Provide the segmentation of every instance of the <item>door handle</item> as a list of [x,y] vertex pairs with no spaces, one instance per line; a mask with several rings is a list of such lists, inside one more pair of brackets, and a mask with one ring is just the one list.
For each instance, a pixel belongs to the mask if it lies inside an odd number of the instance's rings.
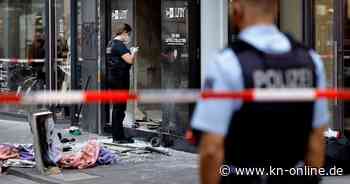
[[[337,89],[338,87],[338,43],[339,42],[335,41],[333,43],[333,52],[334,56],[333,69],[333,74],[332,78],[333,84],[332,88],[333,88]],[[338,99],[335,99],[334,105],[335,103],[335,108],[337,108],[338,104]]]

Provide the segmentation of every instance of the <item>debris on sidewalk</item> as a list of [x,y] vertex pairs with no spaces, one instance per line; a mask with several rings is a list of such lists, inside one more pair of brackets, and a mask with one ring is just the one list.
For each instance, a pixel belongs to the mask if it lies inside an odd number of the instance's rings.
[[340,136],[340,135],[339,131],[335,131],[329,128],[326,132],[324,132],[325,137],[328,138],[339,138]]
[[325,141],[327,141],[326,146],[326,168],[327,172],[330,168],[334,167],[341,168],[343,169],[343,174],[350,174],[350,140],[344,137],[338,139],[334,137],[333,138],[329,138]]
[[3,163],[4,162],[0,161],[0,177],[4,171],[3,167]]
[[27,168],[34,168],[36,164],[35,162],[26,160],[16,159],[9,159],[3,162],[3,167],[10,167]]
[[60,133],[57,133],[57,135],[61,143],[65,144],[66,143],[71,143],[76,141],[76,139],[74,138],[67,138],[62,136],[62,133],[58,132]]
[[71,127],[68,129],[67,130],[70,134],[74,136],[78,136],[82,135],[82,133],[80,129],[80,128],[72,126],[73,127]]
[[123,153],[127,153],[142,154],[155,153],[168,156],[171,156],[169,152],[165,149],[161,147],[154,148],[148,144],[139,142],[131,144],[120,144],[108,142],[103,142],[103,144],[113,151],[116,151],[123,154]]
[[171,156],[169,155],[171,154],[165,151],[163,151],[159,149],[147,146],[144,148],[146,151],[150,151],[151,153],[155,153],[162,154],[167,156]]
[[7,144],[4,144],[0,145],[0,161],[2,161],[10,159],[15,159],[20,157],[19,152],[19,150],[15,147],[11,145]]
[[114,164],[118,162],[118,158],[116,154],[112,153],[110,150],[105,147],[101,147],[99,155],[97,162],[98,165],[109,165]]
[[11,167],[15,167],[30,168],[35,167],[34,156],[33,146],[31,145],[18,145],[4,144],[0,144],[0,173],[4,172],[7,168]]
[[[45,173],[50,175],[61,172],[60,169],[85,169],[105,165],[111,165],[119,163],[135,163],[150,159],[158,159],[160,154],[170,156],[169,150],[159,145],[159,140],[153,140],[153,144],[138,140],[134,143],[126,144],[114,144],[112,139],[96,138],[98,136],[86,134],[86,136],[76,137],[83,134],[80,129],[76,127],[71,127],[68,129],[55,129],[54,124],[49,122],[45,131],[40,134],[45,136],[47,141],[46,156],[45,156],[52,165],[46,168]],[[0,144],[0,160],[1,164],[0,172],[5,170],[10,167],[30,168],[39,166],[35,152],[35,145],[30,144],[26,145],[8,144]],[[37,137],[42,137],[38,134]],[[90,139],[88,142],[86,138]],[[156,148],[151,146],[157,146]]]
[[[90,140],[82,149],[82,150],[76,153],[64,154],[64,146],[59,154],[63,156],[57,161],[57,165],[61,168],[78,169],[83,169],[90,168],[95,166],[104,165],[109,165],[116,164],[119,159],[118,155],[117,155],[107,148],[102,146],[98,144],[96,140]],[[11,167],[32,168],[36,166],[35,159],[34,150],[33,145],[18,145],[4,144],[0,144],[0,173],[6,168]],[[70,147],[70,152],[73,147],[67,146]]]
[[88,143],[83,149],[80,153],[75,154],[71,154],[63,156],[61,160],[59,161],[59,165],[63,168],[80,169],[84,169],[95,166],[100,152],[100,145],[95,141],[89,141]]
[[21,160],[29,161],[33,161],[35,160],[34,151],[33,145],[18,145],[19,155]]

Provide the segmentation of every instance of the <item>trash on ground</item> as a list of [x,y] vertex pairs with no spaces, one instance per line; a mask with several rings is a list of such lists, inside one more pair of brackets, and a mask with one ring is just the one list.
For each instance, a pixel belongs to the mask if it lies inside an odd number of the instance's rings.
[[116,154],[112,153],[113,152],[109,150],[109,149],[105,147],[101,147],[98,159],[97,160],[97,164],[100,165],[107,165],[116,164],[118,162],[118,158]]
[[[109,149],[105,147],[103,147],[94,140],[90,140],[79,152],[75,153],[65,154],[64,151],[72,151],[72,146],[63,146],[58,155],[62,155],[60,159],[57,163],[58,166],[62,168],[79,169],[84,169],[96,166],[103,165],[108,165],[115,164],[119,161],[119,157]],[[0,144],[0,173],[5,171],[5,169],[9,167],[32,168],[36,166],[35,159],[34,149],[33,145],[18,145],[4,144]],[[58,173],[60,172],[54,171],[47,171],[51,174]]]
[[131,153],[140,154],[155,153],[164,155],[169,156],[171,156],[170,153],[161,148],[162,147],[156,148],[152,147],[147,144],[120,144],[105,142],[102,143],[105,145],[110,149],[122,153]]
[[84,169],[95,166],[100,152],[100,146],[97,142],[93,140],[94,141],[89,141],[88,143],[83,149],[80,153],[75,154],[71,154],[63,156],[59,163],[59,165],[63,168],[80,169]]
[[16,159],[9,159],[3,162],[3,167],[10,167],[27,168],[34,168],[36,164],[35,162],[26,160]]
[[82,134],[81,130],[77,127],[71,126],[73,127],[71,127],[68,129],[67,129],[70,134],[74,136],[78,136],[82,135]]
[[34,161],[35,159],[33,145],[18,145],[18,147],[20,158],[21,160]]
[[58,134],[57,132],[57,135],[61,143],[65,144],[66,143],[71,143],[76,141],[76,139],[74,138],[66,138],[61,135],[63,134],[59,132]]
[[340,136],[340,135],[339,131],[335,131],[329,128],[326,132],[324,132],[325,137],[328,138],[339,138]]
[[18,159],[20,157],[19,152],[19,150],[14,146],[7,144],[3,144],[1,145],[0,146],[0,161],[6,160],[9,159]]
[[7,168],[3,167],[3,163],[4,162],[0,161],[0,176],[4,174],[3,173],[7,172],[6,171],[6,169]]

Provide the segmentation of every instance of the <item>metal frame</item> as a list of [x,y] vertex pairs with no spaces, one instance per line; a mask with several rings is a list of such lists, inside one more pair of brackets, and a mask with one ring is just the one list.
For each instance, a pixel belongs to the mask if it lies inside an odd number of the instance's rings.
[[46,38],[45,47],[46,51],[45,60],[46,82],[47,90],[51,91],[56,89],[55,80],[56,82],[56,72],[55,68],[56,64],[56,41],[55,16],[55,4],[56,0],[46,0],[45,3],[45,24],[46,22],[45,31]]
[[313,48],[314,48],[315,42],[315,38],[314,34],[315,30],[315,22],[314,17],[313,0],[303,0],[303,8],[302,6],[303,12],[302,10],[303,14],[303,41],[308,47]]
[[[70,0],[70,21],[71,19],[70,26],[70,50],[71,58],[70,56],[71,72],[71,90],[75,90],[79,88],[77,70],[78,55],[77,48],[77,37],[78,29],[77,31],[78,6],[77,1],[79,0]],[[74,126],[78,125],[79,121],[78,106],[74,104],[71,108],[71,120],[72,126]]]
[[[336,66],[333,73],[335,79],[334,84],[335,82],[337,88],[344,88],[344,58],[343,60],[344,54],[344,34],[345,12],[345,0],[334,0],[334,23],[333,27],[334,37],[334,51]],[[314,6],[315,0],[304,0],[303,5],[303,12],[304,16],[303,23],[304,28],[303,39],[304,43],[310,47],[314,48],[315,42],[315,17]],[[334,116],[335,114],[335,119],[333,127],[334,128],[344,133],[344,103],[341,101],[336,101],[334,107],[335,111]]]
[[[344,75],[344,35],[345,13],[345,0],[334,0],[335,14],[334,18],[334,22],[335,46],[335,51],[336,71],[333,76],[336,78],[337,86],[335,87],[342,88],[344,87],[344,79],[343,81]],[[344,102],[342,101],[336,101],[336,115],[335,128],[339,130],[343,133],[344,133]]]

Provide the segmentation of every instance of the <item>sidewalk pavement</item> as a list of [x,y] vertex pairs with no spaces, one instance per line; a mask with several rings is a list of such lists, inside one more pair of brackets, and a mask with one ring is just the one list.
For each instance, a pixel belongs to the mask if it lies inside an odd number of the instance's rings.
[[[138,183],[142,180],[142,183],[151,184],[167,183],[172,184],[187,184],[198,183],[198,177],[197,167],[198,159],[196,154],[187,153],[170,149],[165,149],[171,156],[162,155],[154,153],[144,154],[135,154],[131,153],[123,156],[118,164],[107,166],[98,166],[90,169],[80,170],[62,170],[62,174],[55,176],[43,176],[34,168],[10,168],[7,174],[28,179],[40,183],[67,184],[76,184],[80,183],[89,184],[113,184],[117,183],[130,184]],[[27,144],[32,144],[32,136],[30,132],[29,124],[27,122],[0,120],[0,143]],[[77,139],[77,145],[86,142],[92,138],[96,138],[100,142],[107,142],[111,140],[104,137],[84,132],[82,136],[73,137]],[[58,125],[59,129],[67,128],[70,125]],[[147,143],[138,140],[136,145],[143,145]],[[3,183],[1,179],[0,183]]]
[[[125,184],[133,184],[141,182],[147,184],[158,184],[162,183],[169,184],[194,184],[199,182],[198,175],[198,156],[195,154],[187,153],[169,149],[170,156],[156,154],[132,155],[125,157],[117,164],[109,166],[99,166],[94,168],[83,170],[63,170],[61,174],[56,176],[43,176],[34,168],[29,169],[15,168],[10,168],[8,176],[0,176],[0,183],[11,183],[18,184],[25,183],[34,184],[38,183],[59,184],[114,184],[118,183]],[[28,123],[19,121],[10,121],[0,120],[0,143],[13,143],[28,144],[32,143],[32,137]],[[350,176],[344,176],[340,177],[325,177],[321,184],[348,184],[350,181]],[[90,138],[96,138],[105,141],[107,137],[103,137],[92,134],[85,133],[81,136],[77,137],[78,142],[82,142],[86,141]],[[64,129],[66,125],[57,125]],[[31,181],[31,183],[26,181]]]
[[0,183],[3,184],[41,184],[21,177],[17,177],[12,175],[2,175],[4,176],[0,176]]

